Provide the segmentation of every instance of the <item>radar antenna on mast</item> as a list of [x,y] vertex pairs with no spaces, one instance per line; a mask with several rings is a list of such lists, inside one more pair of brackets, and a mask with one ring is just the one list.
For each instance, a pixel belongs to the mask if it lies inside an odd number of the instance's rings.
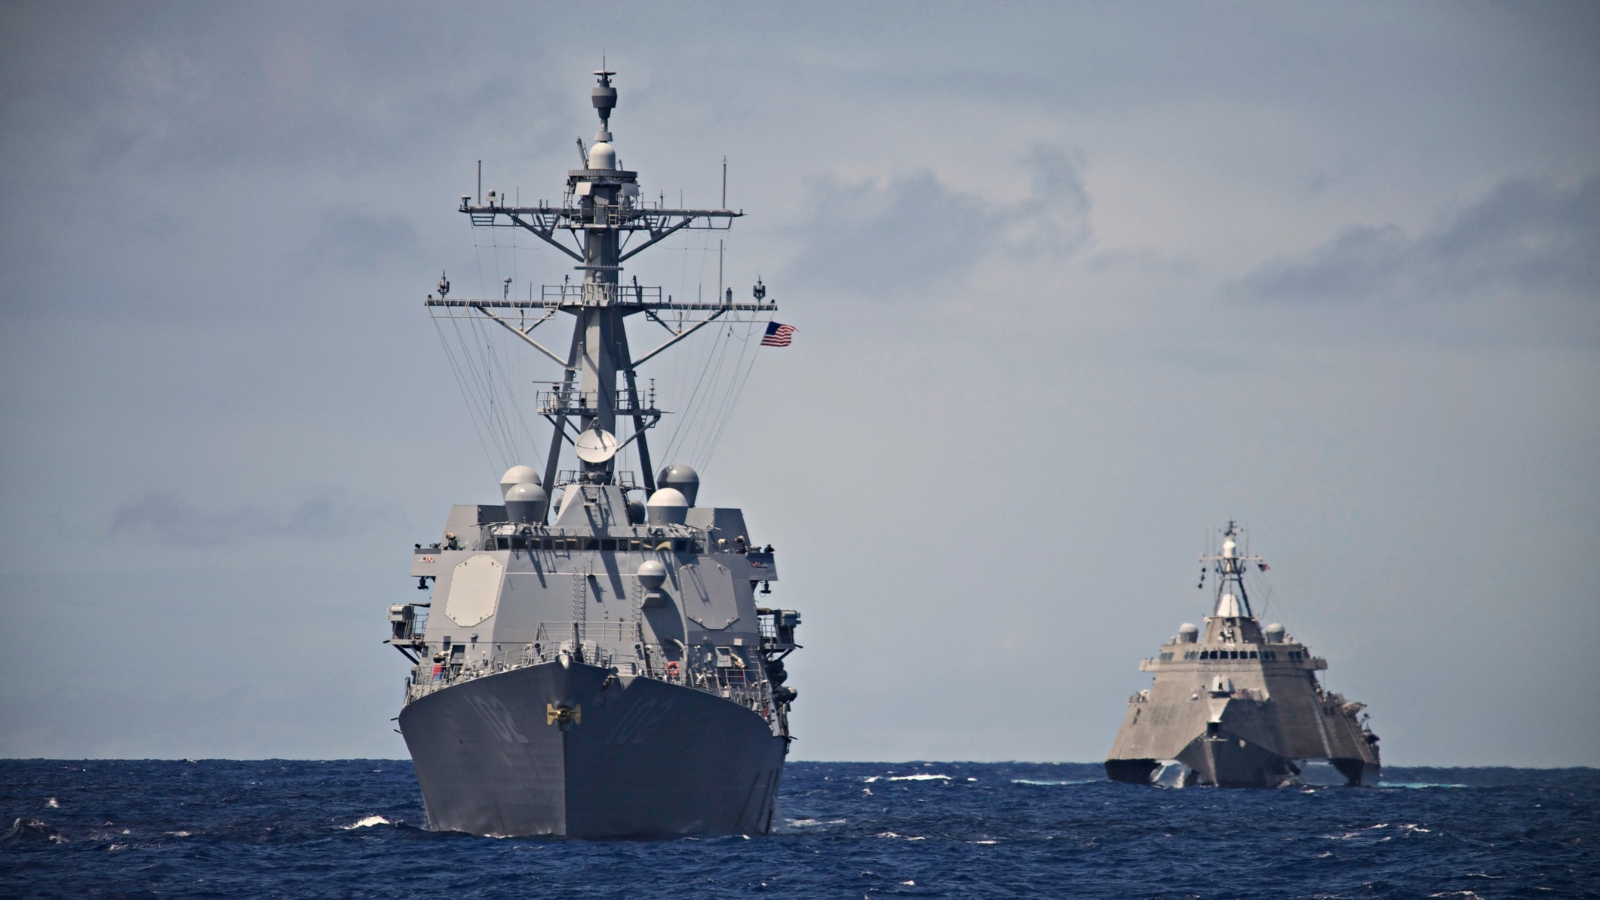
[[1214,592],[1213,616],[1224,618],[1248,618],[1254,616],[1243,577],[1248,563],[1262,564],[1260,556],[1239,556],[1238,539],[1243,532],[1234,520],[1230,520],[1223,530],[1224,539],[1219,554],[1200,556],[1202,564],[1201,586],[1203,586],[1207,563],[1213,564],[1209,567],[1217,576]]
[[[614,482],[616,452],[635,441],[646,491],[655,489],[645,431],[657,425],[667,412],[656,408],[653,397],[638,391],[637,368],[712,322],[756,322],[768,318],[778,307],[766,298],[763,285],[751,302],[736,302],[720,292],[713,302],[676,302],[659,287],[620,282],[624,262],[681,230],[727,230],[743,212],[726,209],[670,208],[641,202],[637,173],[621,168],[608,124],[619,94],[604,63],[590,97],[601,124],[592,146],[579,145],[582,168],[568,171],[567,189],[560,204],[511,205],[499,194],[486,205],[463,194],[460,209],[477,227],[524,229],[575,260],[583,281],[546,286],[526,301],[511,299],[508,281],[500,298],[447,299],[448,283],[441,277],[438,298],[425,301],[435,318],[490,319],[564,368],[564,379],[538,394],[536,409],[554,428],[541,486],[547,493],[557,488],[559,458],[564,444],[573,444],[582,467],[570,480],[599,484]],[[535,341],[532,332],[559,312],[572,315],[576,321],[570,348],[565,356]],[[639,314],[668,332],[663,342],[636,356],[630,348],[625,319]],[[621,442],[616,438],[618,418],[631,418],[632,434]]]

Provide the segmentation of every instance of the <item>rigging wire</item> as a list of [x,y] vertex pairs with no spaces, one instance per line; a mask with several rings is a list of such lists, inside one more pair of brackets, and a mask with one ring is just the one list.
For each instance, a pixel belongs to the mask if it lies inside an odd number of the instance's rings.
[[478,410],[484,421],[484,426],[504,462],[512,450],[507,439],[508,435],[495,395],[494,387],[483,365],[477,346],[477,322],[468,319],[468,328],[473,332],[471,341],[461,328],[460,320],[453,320],[454,332],[473,388]]
[[716,340],[713,344],[712,353],[707,353],[700,375],[696,380],[695,385],[683,407],[680,417],[672,435],[664,449],[663,459],[669,458],[679,444],[680,437],[697,410],[695,403],[710,367],[717,345],[721,339],[721,330],[716,331]]
[[466,382],[459,368],[454,354],[451,349],[442,329],[439,325],[438,318],[432,321],[451,368],[464,401],[468,407],[472,423],[484,454],[485,462],[492,468],[494,464],[490,456],[487,443],[484,437],[483,431],[479,424],[479,417],[473,407],[473,402],[467,390]]
[[[527,442],[526,447],[536,446],[533,434],[529,427],[521,396],[522,392],[518,387],[520,380],[514,381],[507,373],[502,358],[505,354],[497,350],[491,338],[498,338],[503,344],[511,339],[498,325],[492,326],[474,319],[473,326],[485,348],[486,368],[498,377],[505,399],[500,406],[502,420],[505,408],[509,406],[523,437]],[[515,435],[510,433],[510,420],[505,420],[505,426],[507,431],[508,445],[514,455],[520,457],[518,451],[522,449]],[[510,354],[515,359],[521,359],[521,354]]]
[[[510,335],[502,334],[498,327],[468,315],[465,329],[460,318],[451,318],[454,346],[436,319],[435,328],[469,411],[487,461],[492,465],[497,454],[503,466],[515,465],[539,447],[525,410],[523,353],[509,352]],[[490,241],[484,242],[476,228],[474,245],[481,295],[491,294],[485,283],[485,250],[493,257],[488,262],[498,280],[503,267],[502,251],[509,251],[509,265],[515,274],[521,247],[513,230],[510,245],[500,243],[497,229],[489,228]]]
[[749,366],[745,369],[745,374],[733,396],[733,401],[707,452],[701,468],[708,468],[712,457],[715,453],[727,424],[731,421],[734,412],[753,371],[760,354],[758,345],[757,351],[753,354]]
[[731,348],[733,333],[732,327],[728,326],[721,334],[722,340],[716,356],[716,362],[708,384],[709,389],[703,397],[694,422],[694,428],[691,433],[692,445],[687,439],[682,449],[688,450],[691,464],[697,464],[697,450],[703,440],[703,436],[713,416],[722,382],[722,374]]
[[[686,399],[682,401],[672,435],[658,453],[664,466],[680,453],[700,469],[708,465],[717,450],[753,372],[759,353],[752,350],[751,338],[765,330],[765,320],[732,323],[686,339],[672,370],[676,373],[665,394],[682,399],[682,388],[694,377]],[[459,319],[452,319],[454,346],[436,319],[434,325],[461,393],[473,415],[474,428],[487,461],[492,465],[495,454],[506,467],[520,462],[527,450],[542,456],[542,442],[536,441],[522,402],[525,367],[524,354],[506,346],[513,338],[499,332],[500,326],[468,315],[465,329]],[[510,245],[500,243],[497,229],[490,228],[487,242],[479,234],[473,244],[481,296],[492,296],[488,275],[493,272],[495,289],[503,285],[502,270],[510,266],[514,285],[523,248],[514,228]],[[680,295],[687,296],[687,271],[692,253],[699,252],[697,294],[701,294],[710,261],[710,237],[685,234],[680,255]],[[622,459],[640,465],[638,448],[628,447]],[[681,316],[674,329],[680,333],[685,326]],[[696,355],[700,357],[699,373],[693,372]],[[692,246],[698,236],[701,246]]]
[[[716,446],[730,420],[743,386],[748,380],[749,372],[753,370],[756,358],[759,354],[750,352],[750,339],[755,329],[747,327],[740,339],[740,351],[717,412],[709,421],[710,428],[701,443],[697,443],[692,457],[697,460],[696,466],[702,470],[708,467]],[[732,336],[734,329],[731,325],[728,333]],[[748,355],[749,366],[744,365]]]

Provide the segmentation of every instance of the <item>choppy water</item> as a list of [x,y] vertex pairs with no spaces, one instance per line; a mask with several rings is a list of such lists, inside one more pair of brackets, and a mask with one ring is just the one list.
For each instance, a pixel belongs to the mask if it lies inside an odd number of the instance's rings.
[[428,832],[410,763],[393,761],[0,761],[0,889],[0,895],[39,897],[690,897],[773,896],[1078,897],[1600,897],[1600,770],[1389,769],[1380,788],[1315,787],[1270,791],[1164,790],[1107,783],[1098,764],[792,764],[786,772],[780,807],[781,831],[771,836],[594,841],[483,838]]

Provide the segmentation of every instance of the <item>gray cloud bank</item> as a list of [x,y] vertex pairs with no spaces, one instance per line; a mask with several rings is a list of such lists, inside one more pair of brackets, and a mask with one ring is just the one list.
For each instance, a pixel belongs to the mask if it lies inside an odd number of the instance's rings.
[[1292,303],[1396,302],[1477,294],[1502,288],[1524,293],[1557,293],[1589,303],[1600,301],[1600,176],[1592,177],[1572,189],[1563,189],[1527,179],[1509,179],[1455,215],[1414,237],[1395,225],[1350,227],[1324,244],[1301,256],[1275,259],[1243,277],[1233,287],[1243,295],[1266,301]]
[[[813,180],[803,223],[798,229],[801,244],[785,276],[798,284],[850,289],[882,298],[907,296],[941,283],[965,279],[983,259],[998,252],[1025,258],[1070,255],[1091,240],[1090,201],[1081,172],[1082,160],[1060,146],[1039,144],[1019,163],[1029,180],[1028,195],[1010,203],[977,191],[960,190],[927,170],[881,179],[847,181],[831,176]],[[994,178],[997,187],[1016,181],[1014,170]]]
[[354,510],[326,495],[310,496],[289,509],[247,506],[215,511],[199,509],[175,492],[161,491],[147,494],[116,509],[106,530],[110,536],[151,538],[167,546],[182,547],[220,547],[254,540],[280,538],[305,539],[329,538],[364,524],[372,516]]

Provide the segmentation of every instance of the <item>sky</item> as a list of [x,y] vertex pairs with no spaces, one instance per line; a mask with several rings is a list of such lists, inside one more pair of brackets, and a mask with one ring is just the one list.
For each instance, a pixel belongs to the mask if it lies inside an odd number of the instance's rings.
[[[514,404],[559,371],[536,354],[429,318],[420,301],[446,271],[463,297],[560,283],[571,262],[534,241],[474,228],[454,208],[477,182],[527,201],[555,197],[596,125],[587,95],[602,57],[616,75],[615,146],[645,193],[704,207],[721,201],[748,213],[727,234],[687,234],[640,255],[623,275],[681,297],[764,281],[796,335],[791,348],[758,350],[714,331],[644,367],[688,427],[668,421],[654,444],[702,471],[702,504],[743,507],[755,541],[775,544],[782,578],[769,602],[802,611],[792,756],[807,760],[1103,760],[1131,694],[1149,685],[1137,662],[1209,608],[1195,559],[1230,518],[1268,562],[1263,611],[1329,661],[1325,685],[1367,705],[1388,765],[1600,766],[1600,313],[1600,9],[1591,4],[1183,3],[1101,4],[339,4],[7,3],[0,22],[0,627],[9,637],[0,700],[0,757],[405,757],[394,725],[407,668],[385,639],[387,605],[414,600],[410,545],[438,539],[450,504],[496,502],[498,476],[511,462],[539,463],[549,428]],[[507,429],[489,432],[457,374],[475,339],[502,361]],[[720,341],[747,353],[736,399],[689,402]]]

